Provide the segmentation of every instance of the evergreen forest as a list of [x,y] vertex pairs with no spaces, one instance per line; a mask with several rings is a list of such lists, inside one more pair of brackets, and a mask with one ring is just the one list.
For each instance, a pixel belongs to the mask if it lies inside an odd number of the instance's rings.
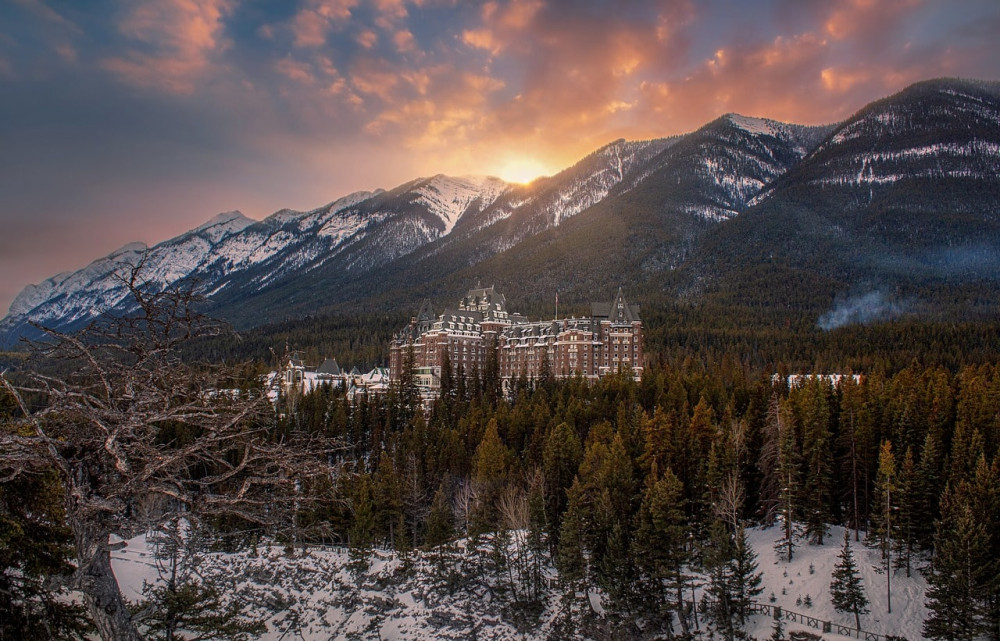
[[[293,493],[265,515],[241,509],[204,512],[198,526],[211,533],[212,549],[234,549],[272,539],[295,546],[339,545],[364,565],[374,550],[446,550],[458,540],[477,541],[492,548],[492,566],[502,579],[495,595],[526,631],[541,612],[543,592],[553,586],[544,568],[554,568],[564,604],[556,637],[690,638],[694,587],[704,587],[708,601],[699,606],[724,638],[739,638],[761,589],[756,559],[744,538],[751,525],[780,525],[782,534],[774,555],[790,559],[805,546],[830,543],[829,526],[839,525],[880,552],[886,572],[929,577],[927,639],[1000,639],[1000,418],[1000,372],[996,326],[898,322],[833,330],[720,327],[720,322],[685,323],[677,314],[648,314],[647,367],[639,381],[623,373],[595,381],[520,378],[503,387],[495,357],[480,371],[456,371],[446,361],[439,400],[424,406],[408,371],[388,394],[350,400],[343,389],[325,386],[307,394],[282,395],[251,420],[268,446],[313,449],[334,474],[298,476]],[[79,530],[63,467],[36,466],[22,474],[7,456],[0,500],[0,639],[36,632],[52,638],[80,638],[94,624],[88,611],[61,598],[49,578],[67,575],[80,565]],[[306,333],[291,324],[237,339],[214,336],[173,341],[164,367],[228,377],[226,387],[253,391],[269,363],[245,359],[247,351],[293,344]],[[34,363],[45,381],[75,381],[75,359],[39,362],[11,354],[0,408],[12,453],[31,435],[25,415],[54,403],[56,386],[31,394],[17,380]],[[377,363],[396,319],[385,316],[370,330],[329,320],[304,343],[309,353]],[[227,444],[219,458],[203,456],[172,471],[177,498],[192,481],[199,492],[231,497],[262,477],[244,475],[240,455]],[[174,455],[216,432],[178,414],[167,420],[151,419],[150,443]],[[179,613],[213,594],[179,585],[146,603],[165,623],[151,630],[177,630]],[[839,608],[857,617],[867,612],[847,544],[831,591]],[[121,517],[138,523],[153,488],[127,486],[113,497],[124,502]],[[236,615],[214,612],[215,638],[248,638],[255,629]],[[575,595],[598,589],[605,599],[600,615]],[[137,410],[123,392],[114,393],[120,417]],[[275,466],[263,473],[282,480],[299,468]],[[102,483],[126,475],[112,461]],[[126,367],[137,366],[137,352],[126,350]],[[280,496],[273,484],[257,505]],[[83,445],[66,460],[86,459]],[[835,382],[822,374],[854,374]]]

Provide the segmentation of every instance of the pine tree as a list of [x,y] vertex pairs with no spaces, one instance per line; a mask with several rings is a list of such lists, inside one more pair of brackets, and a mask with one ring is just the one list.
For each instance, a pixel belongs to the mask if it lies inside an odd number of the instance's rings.
[[388,541],[389,545],[394,548],[405,538],[405,534],[398,530],[398,525],[403,517],[401,481],[392,458],[383,450],[379,458],[378,467],[374,475],[373,484],[373,493],[375,528],[376,536]]
[[553,550],[558,543],[558,532],[561,526],[561,520],[568,504],[567,493],[579,468],[582,456],[582,447],[575,431],[567,422],[561,422],[550,432],[543,451],[544,497],[545,516],[551,532],[556,533],[551,539]]
[[484,434],[476,450],[473,462],[473,482],[476,488],[477,500],[473,516],[473,529],[479,533],[490,531],[495,528],[499,520],[498,503],[506,478],[512,455],[499,437],[497,421],[494,417],[488,423]]
[[702,561],[708,578],[707,591],[713,602],[708,612],[710,616],[726,641],[734,640],[736,629],[736,615],[733,602],[731,561],[733,557],[733,544],[730,534],[722,522],[715,520],[712,524],[709,538],[704,550]]
[[738,625],[742,628],[746,623],[751,613],[751,606],[756,597],[763,593],[762,574],[759,569],[756,553],[748,543],[745,529],[741,523],[737,528],[733,538],[733,557],[731,563],[731,586],[732,600]]
[[745,529],[741,523],[737,525],[735,532],[731,532],[725,523],[716,520],[711,529],[710,543],[704,557],[709,580],[708,591],[715,603],[711,616],[727,640],[746,634],[744,628],[750,615],[752,602],[763,590],[762,575],[758,570],[756,554],[747,542]]
[[769,641],[785,641],[782,616],[778,615],[774,619],[771,636],[769,637]]
[[931,549],[933,544],[934,530],[934,524],[939,517],[939,504],[941,492],[944,456],[941,451],[941,444],[934,432],[929,432],[926,437],[921,451],[920,460],[917,470],[916,491],[915,489],[916,513],[914,519],[915,538],[920,549]]
[[804,523],[804,533],[812,544],[822,545],[827,528],[827,524],[831,519],[829,504],[832,482],[832,456],[830,426],[830,411],[827,396],[828,386],[817,379],[802,389],[803,431],[803,457],[805,465],[805,474],[802,495],[800,500]]
[[[687,634],[688,626],[685,616],[684,593],[693,578],[684,571],[691,559],[691,553],[687,546],[688,530],[684,509],[685,503],[682,484],[668,468],[662,478],[648,483],[638,515],[638,525],[632,553],[644,577],[655,588],[649,596],[656,602],[667,602],[673,604],[666,609],[676,615]],[[668,619],[666,626],[669,630],[672,626]]]
[[847,480],[841,489],[840,497],[847,510],[848,524],[854,531],[855,541],[859,540],[859,532],[864,521],[865,505],[864,489],[868,481],[863,458],[863,446],[859,434],[862,423],[863,388],[850,378],[846,378],[840,387],[841,395],[839,406],[839,432],[838,441],[840,472],[840,477]]
[[167,641],[184,641],[189,633],[199,640],[225,640],[246,641],[267,630],[264,622],[250,618],[246,611],[248,603],[238,598],[224,598],[224,590],[213,577],[206,576],[200,565],[206,551],[212,542],[206,531],[187,522],[176,519],[147,539],[155,545],[155,559],[159,580],[153,584],[143,583],[144,600],[139,605],[145,638]]
[[927,608],[931,613],[924,623],[924,633],[928,638],[955,641],[972,641],[979,638],[984,631],[984,594],[991,579],[987,570],[992,560],[988,544],[989,532],[976,515],[966,487],[955,489],[948,487],[941,500],[942,516],[937,529],[934,560],[928,577]]
[[844,536],[844,544],[833,572],[830,589],[832,601],[836,610],[840,612],[850,612],[854,614],[856,623],[856,628],[860,630],[860,614],[868,614],[868,601],[861,578],[852,553],[849,537],[849,531],[845,529]]
[[374,540],[375,519],[373,495],[371,480],[368,475],[362,475],[358,480],[352,503],[353,522],[349,532],[349,539],[352,558],[366,567]]
[[896,510],[893,516],[893,543],[896,556],[894,563],[895,568],[905,568],[907,578],[911,576],[911,563],[916,545],[916,533],[915,522],[917,518],[918,485],[917,470],[912,449],[907,447],[903,462],[898,471],[894,503]]
[[783,483],[780,476],[780,436],[782,432],[781,404],[777,395],[772,393],[760,435],[761,440],[760,453],[757,460],[757,467],[761,478],[759,494],[760,514],[763,525],[773,525],[780,507]]
[[427,519],[425,543],[430,546],[437,546],[447,542],[454,536],[454,517],[450,499],[444,482],[442,482],[435,493]]
[[[23,476],[0,483],[0,639],[84,639],[91,628],[83,608],[65,599],[65,591],[50,579],[71,575],[73,568],[70,563],[72,534],[66,525],[58,477],[50,471],[35,475]],[[0,389],[0,402],[4,393]],[[0,423],[0,430],[7,428]]]
[[881,445],[872,512],[873,528],[870,534],[869,544],[879,548],[881,555],[880,571],[886,575],[887,609],[891,614],[891,581],[893,570],[891,558],[892,554],[892,534],[894,526],[894,496],[897,478],[897,470],[891,442],[887,440]]
[[793,553],[798,535],[798,531],[795,521],[798,510],[799,488],[799,463],[800,457],[793,426],[787,410],[782,408],[783,419],[780,423],[778,477],[781,483],[779,498],[778,513],[781,522],[782,536],[775,544],[775,550],[789,562],[793,560]]
[[630,616],[634,598],[633,590],[636,576],[635,560],[630,553],[633,524],[633,505],[636,492],[633,478],[634,464],[627,452],[620,434],[615,434],[608,448],[595,477],[590,478],[594,509],[595,535],[589,542],[589,550],[593,558],[594,577],[597,584],[609,598],[608,614],[613,617]]

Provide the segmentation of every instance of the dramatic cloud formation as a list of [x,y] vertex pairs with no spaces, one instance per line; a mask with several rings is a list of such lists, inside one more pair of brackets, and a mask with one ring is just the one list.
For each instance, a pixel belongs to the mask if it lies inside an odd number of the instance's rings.
[[15,0],[0,6],[0,218],[6,233],[0,243],[0,312],[23,285],[82,264],[133,239],[154,243],[195,226],[218,211],[238,208],[257,218],[281,207],[310,208],[357,189],[392,186],[422,174],[502,173],[528,167],[554,172],[612,139],[666,136],[691,130],[724,113],[735,112],[808,124],[832,122],[916,80],[943,75],[998,79],[1000,74],[1000,13],[995,0],[767,0],[760,2],[673,0],[304,0],[264,3],[241,0],[102,0],[88,4],[57,0]]
[[126,40],[123,55],[108,58],[102,61],[103,67],[121,76],[122,80],[133,85],[159,88],[182,93],[192,93],[197,78],[206,71],[212,59],[227,44],[222,40],[223,18],[232,10],[232,4],[226,0],[145,0],[130,6],[118,20],[118,30]]

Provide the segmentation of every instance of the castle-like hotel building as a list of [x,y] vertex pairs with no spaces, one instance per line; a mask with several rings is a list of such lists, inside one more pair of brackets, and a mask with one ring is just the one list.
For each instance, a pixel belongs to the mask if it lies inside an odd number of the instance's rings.
[[447,353],[453,372],[471,376],[474,371],[484,372],[489,350],[496,350],[500,375],[505,384],[518,377],[537,378],[546,366],[555,377],[562,378],[577,376],[593,379],[623,370],[638,378],[643,370],[643,338],[638,306],[627,304],[620,289],[611,303],[592,303],[590,317],[531,322],[521,314],[508,312],[505,297],[490,287],[471,289],[454,309],[450,308],[437,317],[428,299],[424,301],[418,313],[396,336],[390,346],[390,379],[397,382],[411,352],[414,379],[417,386],[432,394],[440,387],[441,370]]

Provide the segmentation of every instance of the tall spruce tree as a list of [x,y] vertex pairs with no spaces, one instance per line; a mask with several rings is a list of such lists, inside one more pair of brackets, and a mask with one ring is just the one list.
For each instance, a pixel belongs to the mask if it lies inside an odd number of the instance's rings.
[[914,458],[912,448],[908,447],[898,471],[894,504],[895,512],[893,516],[892,526],[893,544],[895,555],[894,568],[905,569],[907,578],[911,576],[913,556],[916,550],[917,540],[916,522],[918,518],[918,487],[917,468]]
[[833,485],[833,473],[830,422],[830,410],[828,396],[830,389],[828,385],[817,378],[801,390],[801,404],[803,427],[803,441],[802,450],[805,468],[802,496],[800,501],[804,524],[804,533],[811,544],[822,545],[830,517],[830,498]]
[[745,627],[751,613],[751,607],[755,598],[763,592],[762,579],[762,574],[759,569],[757,554],[748,543],[745,526],[741,523],[737,528],[733,536],[733,557],[731,561],[731,591],[735,614],[740,628]]
[[551,543],[554,550],[558,543],[558,532],[561,526],[561,520],[568,503],[567,493],[572,484],[582,458],[582,448],[575,430],[567,422],[560,422],[549,434],[543,451],[544,497],[545,516],[550,530],[556,535],[551,537]]
[[691,560],[691,552],[688,546],[688,533],[683,486],[672,470],[667,469],[661,478],[648,480],[637,519],[638,523],[633,549],[633,554],[644,578],[653,587],[648,596],[654,604],[663,604],[667,619],[664,626],[668,631],[673,630],[672,617],[676,616],[685,634],[689,631],[684,598],[686,590],[693,580],[693,576],[688,573],[687,566]]
[[726,640],[744,637],[746,623],[750,616],[752,602],[763,590],[762,575],[758,570],[756,554],[747,542],[745,528],[739,523],[734,532],[722,521],[716,520],[712,526],[709,544],[704,556],[706,569],[709,578],[708,591],[714,602],[710,612],[715,624]]
[[832,581],[830,587],[832,603],[837,611],[854,613],[856,628],[860,630],[860,615],[868,613],[869,602],[851,550],[849,530],[845,529],[844,534],[844,543],[832,575]]
[[914,522],[915,538],[920,549],[929,550],[933,547],[934,524],[939,517],[939,509],[944,461],[941,443],[934,432],[929,432],[924,441],[917,470],[915,497],[917,513]]
[[783,407],[780,426],[779,441],[778,478],[780,483],[778,511],[781,527],[781,536],[775,544],[775,549],[787,562],[791,562],[798,537],[798,527],[795,522],[799,508],[799,471],[800,455],[793,425],[787,407]]
[[489,422],[474,455],[473,464],[473,482],[476,489],[477,500],[473,514],[473,529],[478,533],[490,531],[496,527],[499,521],[499,498],[505,484],[512,454],[499,437],[497,420],[493,418]]
[[941,503],[942,515],[937,530],[934,559],[928,579],[927,607],[931,614],[924,622],[924,634],[928,639],[956,641],[972,641],[981,637],[985,632],[986,614],[983,601],[984,594],[991,579],[988,568],[992,560],[989,548],[989,531],[975,513],[966,487],[953,489],[949,486],[945,491]]
[[892,541],[897,469],[891,441],[885,440],[880,449],[872,513],[873,527],[870,533],[869,544],[880,549],[880,572],[885,574],[886,580],[887,611],[891,613],[891,584],[893,571],[892,558]]

